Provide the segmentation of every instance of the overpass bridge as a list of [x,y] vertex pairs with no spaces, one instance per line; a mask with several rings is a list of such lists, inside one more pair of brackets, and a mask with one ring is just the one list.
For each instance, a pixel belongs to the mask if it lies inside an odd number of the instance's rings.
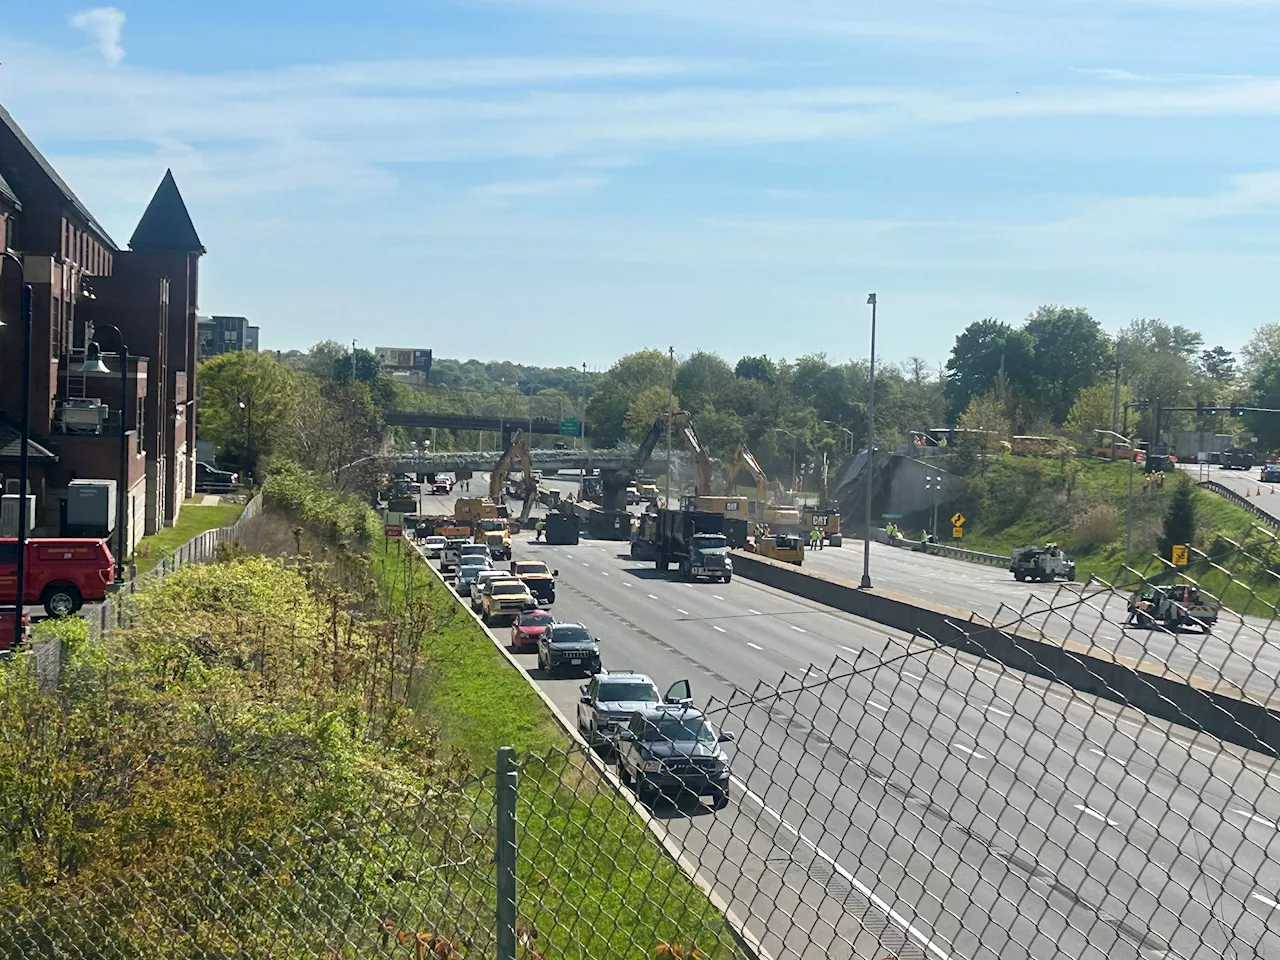
[[[385,411],[383,415],[385,422],[390,426],[417,427],[433,427],[445,429],[488,432],[501,434],[503,438],[502,445],[504,449],[509,445],[511,436],[517,431],[546,435],[561,435],[560,420],[547,418],[492,417],[450,413]],[[583,424],[571,436],[593,436],[590,422]]]
[[[503,454],[499,451],[435,451],[427,453],[408,453],[376,458],[375,463],[382,471],[418,474],[467,471],[491,471]],[[534,467],[542,471],[593,468],[603,471],[627,471],[634,462],[635,450],[624,448],[608,448],[599,450],[532,450],[531,457]],[[662,460],[654,460],[654,464],[662,464]]]

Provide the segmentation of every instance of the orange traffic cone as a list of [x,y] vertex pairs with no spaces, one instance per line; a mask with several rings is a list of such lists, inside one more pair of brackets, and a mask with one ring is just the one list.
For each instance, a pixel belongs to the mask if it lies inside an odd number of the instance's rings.
[[1250,497],[1250,492],[1249,492],[1246,487],[1246,491],[1245,496],[1246,498]]

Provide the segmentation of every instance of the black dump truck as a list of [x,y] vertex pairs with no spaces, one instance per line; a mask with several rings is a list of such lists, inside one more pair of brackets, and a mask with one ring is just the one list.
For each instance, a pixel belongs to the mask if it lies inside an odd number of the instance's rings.
[[654,532],[655,539],[653,547],[656,569],[667,572],[671,564],[677,564],[684,579],[709,578],[727,583],[732,579],[733,566],[727,550],[745,546],[748,533],[748,521],[710,512],[663,509],[658,512]]
[[556,510],[547,514],[545,519],[544,534],[545,541],[549,544],[568,545],[575,545],[579,543],[580,531],[579,519],[576,514],[570,510]]

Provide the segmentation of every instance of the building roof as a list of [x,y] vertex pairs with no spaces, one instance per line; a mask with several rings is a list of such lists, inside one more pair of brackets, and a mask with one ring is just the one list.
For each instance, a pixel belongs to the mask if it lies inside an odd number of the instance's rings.
[[[0,419],[0,460],[18,460],[20,456],[20,440],[21,434],[19,430],[6,421]],[[28,455],[30,460],[51,461],[57,461],[58,457],[42,445],[29,438],[28,445]]]
[[16,209],[21,209],[21,204],[13,190],[5,180],[2,174],[0,174],[0,196],[8,200]]
[[130,241],[130,249],[139,252],[176,252],[202,254],[206,252],[194,226],[171,170],[167,171],[137,226]]
[[48,179],[61,194],[66,202],[74,209],[108,249],[116,252],[119,248],[102,226],[78,198],[49,162],[40,152],[7,110],[0,105],[0,124],[7,128],[36,163]]

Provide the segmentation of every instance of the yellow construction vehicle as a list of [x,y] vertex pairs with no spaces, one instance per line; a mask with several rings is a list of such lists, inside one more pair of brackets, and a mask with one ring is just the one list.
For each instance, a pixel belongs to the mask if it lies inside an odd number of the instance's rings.
[[459,498],[455,503],[454,517],[459,525],[465,525],[469,527],[482,518],[498,516],[497,506],[493,500],[486,497],[480,498]]
[[[645,466],[658,442],[669,425],[671,430],[683,437],[694,455],[697,471],[695,496],[706,495],[711,492],[714,461],[700,442],[691,422],[690,414],[685,411],[677,411],[668,416],[658,417],[642,441],[631,468],[632,472],[638,472]],[[657,497],[657,485],[649,484],[653,499]]]
[[805,548],[801,536],[790,535],[767,535],[756,538],[753,544],[748,545],[747,550],[768,558],[801,566],[803,562]]
[[825,509],[810,505],[804,507],[801,513],[801,526],[803,530],[817,529],[830,546],[837,547],[842,546],[841,519],[840,514],[837,508]]
[[744,444],[740,441],[729,469],[728,480],[731,488],[739,470],[745,467],[752,476],[756,487],[756,500],[749,503],[749,515],[752,520],[767,527],[773,534],[799,534],[801,530],[800,511],[794,507],[771,504],[768,478],[754,456]]
[[537,487],[528,440],[524,433],[518,431],[513,438],[511,444],[496,464],[490,476],[490,499],[496,503],[503,499],[503,488],[507,475],[518,457],[524,477],[523,484],[524,488],[523,507],[519,522],[522,527],[527,524],[530,513],[537,498]]

